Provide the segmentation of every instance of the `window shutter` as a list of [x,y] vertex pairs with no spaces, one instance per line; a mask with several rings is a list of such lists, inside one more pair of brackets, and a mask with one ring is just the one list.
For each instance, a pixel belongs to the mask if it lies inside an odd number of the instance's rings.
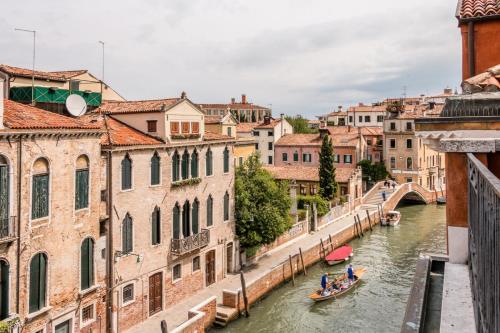
[[31,313],[36,311],[39,309],[40,281],[40,254],[36,254],[32,259],[30,265],[30,277],[29,300],[29,312]]
[[40,309],[46,306],[46,256],[42,254],[39,254],[40,260],[39,258],[40,266],[40,270],[39,268],[40,273],[40,277],[39,296],[39,309]]
[[229,195],[227,191],[224,196],[224,221],[230,220],[229,219]]
[[183,206],[182,226],[182,229],[183,235],[185,238],[190,236],[191,232],[190,227],[190,213],[191,215],[190,209],[190,205],[188,201],[186,201]]
[[193,178],[197,178],[198,176],[198,155],[196,151],[194,151],[191,156],[191,177]]
[[198,134],[199,132],[199,123],[197,122],[193,122],[191,123],[192,129],[192,133],[194,134]]
[[159,156],[155,153],[151,159],[151,185],[158,185],[160,182],[160,160]]
[[129,217],[128,221],[127,236],[127,251],[128,253],[132,252],[133,248],[133,226],[131,218]]
[[193,234],[198,234],[199,230],[199,203],[196,199],[193,203],[192,210],[192,230]]
[[75,199],[75,209],[79,209],[88,207],[88,191],[89,173],[88,169],[76,170]]
[[175,151],[175,152],[172,159],[172,175],[173,181],[178,181],[179,179],[179,155],[177,151]]
[[229,171],[229,151],[226,146],[224,153],[224,173],[230,172]]
[[212,164],[212,151],[209,149],[208,148],[206,155],[206,176],[208,176],[212,175],[213,171]]
[[0,217],[2,224],[1,226],[2,230],[8,227],[8,222],[9,212],[8,214],[9,206],[9,175],[8,168],[5,164],[0,167]]
[[94,285],[94,244],[93,240],[89,238],[88,241],[89,245],[88,246],[88,263],[89,263],[88,267],[89,287]]
[[89,244],[88,239],[85,239],[82,244],[81,249],[81,290],[83,290],[88,289],[90,284],[89,277]]
[[180,237],[180,209],[178,205],[177,204],[174,206],[173,213],[173,238],[175,239],[179,239]]
[[181,175],[182,179],[186,179],[188,178],[189,160],[189,154],[186,149],[182,155],[181,170]]
[[129,157],[127,154],[124,159],[122,161],[122,190],[131,189],[132,185],[131,183],[132,181],[132,162]]
[[190,124],[189,122],[183,122],[181,123],[182,129],[182,134],[189,134]]
[[171,122],[170,124],[171,134],[179,134],[179,122]]
[[32,193],[32,218],[35,219],[48,216],[49,193],[48,184],[49,174],[42,174],[33,176]]
[[211,196],[209,196],[207,200],[207,226],[212,226],[213,224],[213,200]]

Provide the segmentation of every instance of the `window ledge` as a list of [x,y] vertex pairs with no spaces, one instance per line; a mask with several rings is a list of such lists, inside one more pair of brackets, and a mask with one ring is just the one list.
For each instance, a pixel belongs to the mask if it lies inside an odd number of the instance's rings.
[[29,320],[33,319],[51,310],[52,308],[52,306],[47,306],[35,312],[31,313],[26,316],[26,319]]
[[151,185],[150,183],[149,187],[152,188],[159,188],[163,185],[161,183],[159,184]]
[[129,189],[122,189],[119,191],[123,193],[124,192],[129,192],[133,191],[133,188]]
[[87,289],[83,290],[82,289],[79,293],[80,298],[81,298],[95,291],[100,288],[100,285],[95,285]]
[[135,303],[135,298],[134,300],[128,301],[121,304],[121,306],[122,308],[130,305],[134,303]]

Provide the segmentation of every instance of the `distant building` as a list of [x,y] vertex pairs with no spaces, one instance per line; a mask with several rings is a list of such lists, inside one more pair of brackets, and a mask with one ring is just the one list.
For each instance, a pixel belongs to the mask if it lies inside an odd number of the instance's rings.
[[204,103],[198,105],[204,113],[209,116],[212,115],[226,115],[231,112],[238,122],[260,122],[264,121],[265,116],[272,117],[272,111],[270,108],[264,107],[248,102],[246,94],[242,94],[240,102],[236,102],[235,98],[232,98],[230,104],[208,104]]
[[35,70],[34,75],[34,91],[32,94],[32,82],[33,70],[0,64],[0,78],[5,79],[4,96],[8,99],[27,104],[32,104],[32,97],[36,106],[43,109],[56,112],[61,114],[66,113],[65,102],[67,97],[71,94],[77,94],[83,97],[87,104],[89,110],[99,107],[104,100],[123,101],[123,97],[105,83],[98,79],[86,70],[62,71],[51,71],[53,72]]
[[415,119],[426,117],[438,117],[443,107],[442,103],[438,105],[431,104],[413,105],[398,105],[396,110],[389,112],[384,122],[384,158],[386,167],[390,174],[398,183],[410,182],[414,182],[430,190],[441,189],[445,186],[445,155],[423,145],[422,140],[415,136]]
[[256,141],[255,146],[256,150],[260,153],[261,162],[265,165],[274,165],[275,149],[275,145],[282,137],[293,133],[293,128],[284,118],[280,119],[276,119],[266,116],[263,122],[253,128],[253,135]]

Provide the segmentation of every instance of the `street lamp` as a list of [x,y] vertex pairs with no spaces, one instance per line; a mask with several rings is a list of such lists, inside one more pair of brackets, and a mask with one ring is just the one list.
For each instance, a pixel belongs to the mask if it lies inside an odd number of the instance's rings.
[[34,93],[34,84],[35,68],[35,64],[36,44],[36,31],[34,30],[25,29],[15,28],[15,31],[25,32],[32,33],[33,35],[33,42],[32,69],[32,104],[33,106],[35,102]]

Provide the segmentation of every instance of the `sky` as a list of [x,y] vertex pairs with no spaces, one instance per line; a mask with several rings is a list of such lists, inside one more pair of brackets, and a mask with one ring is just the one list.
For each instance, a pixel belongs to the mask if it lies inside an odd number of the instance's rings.
[[94,0],[80,1],[54,0],[47,1],[27,0],[23,1],[4,1],[0,6],[0,63],[30,68],[32,63],[32,37],[29,33],[15,32],[14,27],[37,30],[36,69],[53,71],[60,70],[87,69],[98,78],[102,78],[102,47],[97,41],[105,41],[105,81],[128,100],[176,97],[186,90],[188,98],[197,103],[228,103],[233,96],[239,100],[244,92],[249,101],[264,106],[272,106],[274,114],[302,115],[309,118],[330,112],[340,105],[345,107],[359,102],[370,103],[389,97],[411,96],[440,93],[445,87],[459,88],[461,73],[460,35],[455,14],[457,0],[358,0],[352,1],[330,0],[140,0]]

